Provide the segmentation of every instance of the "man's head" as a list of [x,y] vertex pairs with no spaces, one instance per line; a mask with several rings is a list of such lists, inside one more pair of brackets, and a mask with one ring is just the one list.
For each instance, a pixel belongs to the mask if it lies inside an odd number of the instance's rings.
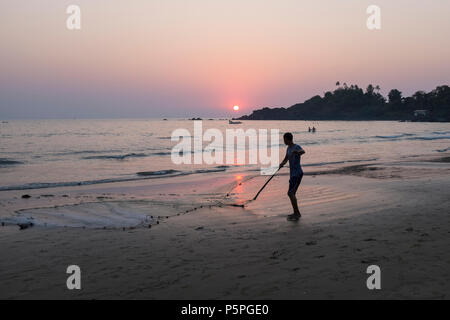
[[283,135],[284,141],[285,144],[287,145],[291,145],[293,142],[293,137],[292,133],[288,132]]

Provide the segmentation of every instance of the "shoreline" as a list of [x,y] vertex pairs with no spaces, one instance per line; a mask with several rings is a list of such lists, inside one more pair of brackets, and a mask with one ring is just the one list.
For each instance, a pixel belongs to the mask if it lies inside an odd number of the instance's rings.
[[[214,172],[207,175],[192,176],[188,175],[175,176],[167,180],[157,179],[146,179],[129,181],[111,182],[101,184],[83,185],[44,188],[27,190],[5,190],[0,192],[0,204],[4,212],[0,212],[0,222],[4,225],[11,225],[30,222],[34,225],[40,225],[44,223],[36,223],[32,215],[30,220],[24,220],[23,212],[35,211],[38,216],[40,211],[60,209],[72,206],[86,206],[99,204],[135,202],[140,201],[149,205],[149,210],[153,210],[150,204],[166,204],[177,207],[177,211],[159,216],[180,215],[192,210],[196,210],[203,207],[224,206],[244,203],[256,194],[258,186],[262,185],[267,177],[247,172]],[[450,175],[449,160],[449,153],[443,153],[410,157],[403,160],[374,162],[343,166],[316,171],[310,171],[311,167],[304,168],[305,175],[314,178],[321,176],[353,176],[377,179],[412,179],[424,177],[436,177],[446,173]],[[288,177],[287,172],[280,172],[275,180]],[[123,226],[119,225],[113,226],[118,228],[127,227],[137,227],[128,224]],[[232,191],[236,188],[240,189],[235,197]],[[256,180],[252,189],[250,185],[250,180]],[[244,183],[246,188],[238,187]],[[107,225],[96,228],[110,227]],[[164,211],[164,207],[158,209]]]

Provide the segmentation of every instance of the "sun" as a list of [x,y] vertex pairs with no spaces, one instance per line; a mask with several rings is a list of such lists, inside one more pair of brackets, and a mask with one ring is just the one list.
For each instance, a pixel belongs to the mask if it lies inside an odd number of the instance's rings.
[[233,110],[236,111],[237,111],[241,108],[237,105],[235,105],[234,107],[233,105]]

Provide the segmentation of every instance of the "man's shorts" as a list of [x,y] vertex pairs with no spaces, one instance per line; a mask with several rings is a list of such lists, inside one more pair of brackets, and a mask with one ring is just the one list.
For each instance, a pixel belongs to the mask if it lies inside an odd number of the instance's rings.
[[302,172],[302,174],[298,176],[294,176],[290,178],[289,183],[289,193],[294,194],[297,192],[298,188],[299,187],[302,180],[303,174]]

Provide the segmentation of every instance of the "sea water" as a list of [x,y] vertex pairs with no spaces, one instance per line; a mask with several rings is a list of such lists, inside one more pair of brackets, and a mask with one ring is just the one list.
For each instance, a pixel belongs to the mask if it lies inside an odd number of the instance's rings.
[[[183,128],[193,132],[193,121],[180,119],[130,119],[110,120],[104,119],[86,120],[77,119],[73,120],[12,120],[0,123],[0,191],[11,190],[20,190],[61,186],[69,186],[149,179],[169,179],[181,175],[203,175],[213,172],[259,172],[259,166],[242,163],[233,165],[208,164],[176,165],[171,160],[171,150],[177,144],[171,140],[172,131]],[[357,163],[390,161],[420,155],[443,153],[450,150],[450,123],[433,123],[382,121],[245,121],[241,124],[230,124],[225,120],[203,120],[204,131],[210,128],[218,129],[225,133],[225,129],[280,129],[278,145],[280,152],[280,161],[284,154],[282,133],[289,132],[294,133],[294,141],[302,146],[307,152],[301,161],[305,171],[339,167]],[[318,129],[315,133],[308,132],[308,126]]]

